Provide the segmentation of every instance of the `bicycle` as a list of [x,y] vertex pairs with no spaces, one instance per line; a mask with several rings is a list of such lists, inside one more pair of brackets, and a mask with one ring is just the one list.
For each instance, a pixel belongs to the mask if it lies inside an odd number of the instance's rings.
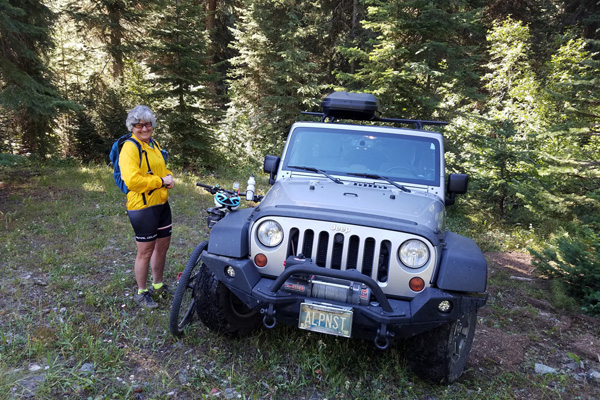
[[[192,253],[187,262],[183,272],[179,273],[177,279],[177,288],[174,297],[170,313],[169,324],[169,329],[174,336],[180,337],[184,335],[184,330],[194,319],[196,309],[195,292],[196,281],[200,274],[200,268],[196,268],[201,262],[203,252],[208,248],[208,241],[206,240],[198,244]],[[252,175],[249,180],[246,193],[239,192],[239,184],[234,183],[234,190],[228,190],[223,188],[218,185],[210,186],[199,182],[195,184],[214,196],[215,207],[206,208],[208,229],[212,229],[214,225],[228,214],[237,210],[241,203],[241,197],[245,197],[249,201],[260,202],[264,196],[260,196],[255,195],[254,190],[255,181]]]

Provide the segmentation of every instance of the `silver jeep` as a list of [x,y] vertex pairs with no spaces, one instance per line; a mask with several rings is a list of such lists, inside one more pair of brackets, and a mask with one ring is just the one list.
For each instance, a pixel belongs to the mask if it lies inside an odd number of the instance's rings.
[[[232,212],[213,226],[206,249],[198,257],[203,263],[194,291],[198,314],[205,326],[227,335],[246,335],[261,324],[271,329],[279,322],[296,326],[301,329],[345,337],[358,337],[374,341],[376,348],[385,349],[396,339],[407,341],[407,357],[414,371],[431,381],[451,383],[462,374],[473,339],[478,308],[485,304],[487,265],[481,251],[472,240],[446,230],[446,207],[455,202],[455,195],[467,192],[468,176],[460,174],[445,174],[443,137],[440,133],[424,130],[422,126],[443,124],[435,121],[385,119],[376,117],[377,101],[373,95],[339,92],[324,98],[322,113],[307,113],[321,118],[321,122],[297,122],[292,126],[281,158],[267,155],[263,170],[269,174],[272,187],[258,206]],[[360,124],[338,123],[342,120],[358,120]],[[408,129],[393,125],[413,125]]]

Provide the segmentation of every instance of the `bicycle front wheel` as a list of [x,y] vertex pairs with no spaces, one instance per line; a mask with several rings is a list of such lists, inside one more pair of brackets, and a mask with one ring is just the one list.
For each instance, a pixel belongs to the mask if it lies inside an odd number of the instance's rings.
[[171,309],[169,321],[169,329],[174,336],[180,337],[184,335],[185,328],[193,321],[196,310],[196,303],[194,297],[194,291],[195,281],[199,275],[201,264],[201,256],[208,245],[208,241],[203,241],[195,248],[190,257],[183,272],[179,278]]

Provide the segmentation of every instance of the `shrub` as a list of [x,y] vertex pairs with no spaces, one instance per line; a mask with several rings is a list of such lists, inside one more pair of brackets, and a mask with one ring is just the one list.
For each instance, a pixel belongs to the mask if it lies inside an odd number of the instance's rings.
[[27,157],[19,155],[14,155],[10,154],[0,153],[0,167],[3,166],[11,166],[24,165],[28,163],[28,161]]
[[553,279],[560,280],[567,284],[569,293],[581,302],[581,308],[589,314],[600,315],[600,237],[588,226],[584,226],[573,233],[563,233],[544,249],[540,252],[530,249],[534,257],[533,263],[538,269],[539,273]]

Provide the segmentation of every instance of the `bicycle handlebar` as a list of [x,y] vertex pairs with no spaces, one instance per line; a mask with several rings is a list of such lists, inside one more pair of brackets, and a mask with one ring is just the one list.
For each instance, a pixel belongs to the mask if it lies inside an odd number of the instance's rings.
[[[225,193],[231,195],[236,195],[245,197],[246,193],[239,192],[231,190],[228,190],[218,186],[219,185],[215,186],[208,185],[198,182],[195,185],[201,187],[208,192],[214,195],[220,192]],[[256,202],[260,201],[265,196],[261,196],[255,195],[254,197]]]
[[238,193],[237,191],[229,190],[223,188],[218,186],[212,186],[197,182],[196,185],[201,187],[205,189],[208,193],[215,194],[219,192],[228,193],[226,194],[234,195],[245,196],[245,193]]

